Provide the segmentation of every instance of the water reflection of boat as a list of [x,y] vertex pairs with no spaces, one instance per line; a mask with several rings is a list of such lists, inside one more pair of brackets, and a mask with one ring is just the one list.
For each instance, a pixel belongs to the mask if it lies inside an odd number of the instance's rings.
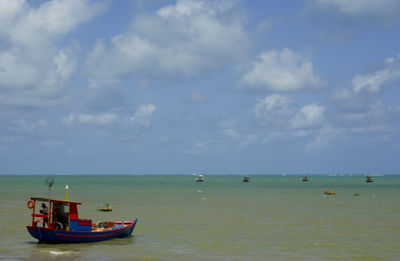
[[246,176],[244,178],[243,176],[242,182],[244,182],[249,183],[250,181],[250,177]]
[[367,176],[366,178],[366,182],[375,182],[373,181],[371,176]]
[[195,179],[196,182],[204,182],[205,180],[204,176],[202,175],[197,175]]
[[108,212],[112,211],[111,205],[109,203],[105,203],[103,206],[99,206],[97,209],[97,210],[102,211]]
[[[59,200],[44,198],[32,197],[28,202],[28,208],[32,209],[32,224],[26,227],[31,236],[39,240],[39,243],[69,243],[92,242],[101,241],[116,238],[120,238],[130,236],[137,222],[137,219],[128,221],[104,221],[99,223],[95,223],[90,219],[80,219],[78,215],[78,210],[77,206],[82,203],[65,200]],[[48,204],[47,213],[43,211],[38,215],[36,206],[41,203]]]

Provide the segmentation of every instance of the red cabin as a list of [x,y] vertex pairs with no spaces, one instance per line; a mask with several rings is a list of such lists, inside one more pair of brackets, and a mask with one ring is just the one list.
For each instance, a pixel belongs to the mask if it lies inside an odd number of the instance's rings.
[[[63,230],[68,231],[92,231],[92,219],[79,219],[77,205],[80,205],[82,203],[63,200],[55,200],[51,199],[34,197],[28,201],[28,207],[32,209],[32,227],[42,226],[51,229]],[[46,204],[48,214],[44,214],[46,210],[44,211],[40,209],[42,204]]]

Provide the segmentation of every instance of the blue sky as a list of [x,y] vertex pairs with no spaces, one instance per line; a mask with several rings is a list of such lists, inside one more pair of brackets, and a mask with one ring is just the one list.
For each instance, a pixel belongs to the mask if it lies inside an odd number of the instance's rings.
[[164,1],[158,0],[126,1],[55,0],[51,1],[0,0],[0,174],[229,174],[399,174],[400,131],[400,0],[386,0],[224,1]]

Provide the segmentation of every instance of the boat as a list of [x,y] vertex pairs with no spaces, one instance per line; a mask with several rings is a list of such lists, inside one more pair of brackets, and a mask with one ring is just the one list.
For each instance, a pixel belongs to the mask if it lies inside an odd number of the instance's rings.
[[106,203],[102,206],[100,206],[96,209],[99,211],[109,212],[112,211],[111,205],[108,203]]
[[366,176],[366,182],[370,183],[371,182],[375,182],[373,181],[371,176]]
[[[126,221],[113,221],[93,222],[92,219],[81,219],[78,215],[78,206],[82,204],[78,202],[69,201],[67,197],[63,200],[35,197],[31,197],[27,204],[28,208],[32,209],[32,223],[26,227],[31,236],[39,241],[37,243],[71,243],[94,242],[107,240],[115,238],[121,238],[130,236],[137,223],[138,219]],[[37,211],[40,204],[46,208],[46,210]]]
[[249,183],[250,181],[250,177],[246,176],[244,178],[243,176],[242,182],[244,182]]
[[304,182],[308,182],[308,177],[306,176],[304,176],[302,180]]
[[205,180],[204,176],[202,175],[197,175],[195,179],[196,182],[204,182]]

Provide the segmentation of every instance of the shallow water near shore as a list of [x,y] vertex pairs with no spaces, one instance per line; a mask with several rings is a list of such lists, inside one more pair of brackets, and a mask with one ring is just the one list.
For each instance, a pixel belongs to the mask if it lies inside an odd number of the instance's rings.
[[[294,175],[251,175],[251,183],[241,183],[242,175],[206,175],[206,182],[194,182],[194,175],[54,175],[55,182],[51,192],[51,198],[65,199],[65,185],[69,184],[69,200],[82,202],[78,216],[96,221],[109,220],[133,220],[136,216],[139,220],[132,237],[95,243],[75,244],[37,244],[24,227],[31,222],[30,211],[25,205],[31,196],[47,197],[48,188],[44,183],[45,176],[27,175],[23,176],[0,176],[0,218],[3,239],[0,244],[0,260],[398,260],[400,253],[400,175],[373,176],[374,183],[366,183],[363,175],[342,176],[308,175],[310,182],[301,182],[302,176]],[[95,209],[108,201],[112,206],[113,212],[100,212]],[[329,189],[337,193],[331,196],[324,195],[324,191]]]

